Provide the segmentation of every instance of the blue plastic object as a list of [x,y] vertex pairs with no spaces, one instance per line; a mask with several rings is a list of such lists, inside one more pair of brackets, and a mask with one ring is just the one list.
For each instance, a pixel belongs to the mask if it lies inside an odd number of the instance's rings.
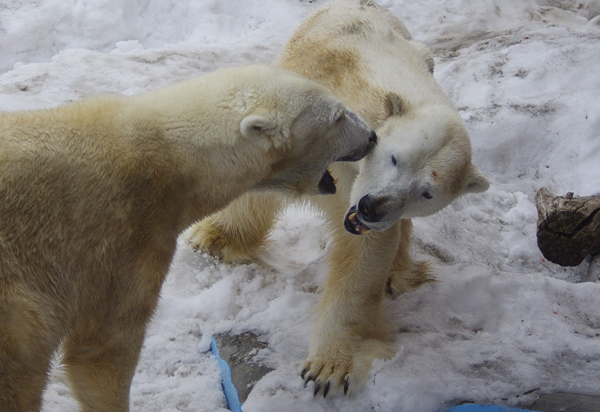
[[242,412],[241,406],[237,390],[232,381],[231,370],[227,362],[222,359],[219,352],[215,338],[213,336],[210,347],[213,354],[216,358],[220,367],[222,375],[222,385],[228,408],[233,412]]
[[533,411],[528,411],[521,409],[503,406],[484,405],[472,404],[461,405],[457,406],[447,412],[531,412]]

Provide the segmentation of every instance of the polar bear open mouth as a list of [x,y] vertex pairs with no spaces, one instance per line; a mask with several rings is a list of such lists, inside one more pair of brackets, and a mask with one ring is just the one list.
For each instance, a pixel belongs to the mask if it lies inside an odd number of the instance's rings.
[[344,220],[344,226],[347,231],[353,234],[358,235],[364,235],[372,229],[360,221],[356,213],[356,206],[352,206],[347,213]]
[[322,194],[335,194],[337,189],[336,188],[336,184],[339,179],[334,179],[332,175],[330,170],[326,170],[318,184],[319,192]]

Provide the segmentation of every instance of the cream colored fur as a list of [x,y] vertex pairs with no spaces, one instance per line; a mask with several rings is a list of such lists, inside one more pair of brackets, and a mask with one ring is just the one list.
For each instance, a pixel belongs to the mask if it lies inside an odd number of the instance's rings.
[[[434,214],[461,194],[486,190],[490,183],[471,162],[469,134],[458,113],[432,77],[433,59],[427,47],[413,39],[400,21],[385,9],[368,0],[343,0],[330,3],[317,10],[302,23],[276,61],[277,66],[297,72],[328,87],[378,132],[379,144],[359,165],[343,163],[332,164],[333,175],[340,178],[337,195],[329,197],[314,197],[310,201],[322,209],[333,237],[328,253],[329,272],[326,279],[307,360],[300,370],[305,381],[315,380],[314,393],[355,392],[367,379],[373,358],[390,358],[397,351],[390,343],[391,335],[381,304],[385,290],[395,296],[432,280],[425,262],[414,262],[409,253],[411,225],[410,217]],[[285,200],[276,195],[246,195],[221,212],[195,225],[188,233],[191,245],[228,261],[241,261],[259,253]],[[351,234],[343,227],[350,209],[356,211],[361,224],[374,229],[362,236]],[[364,197],[372,199],[373,214],[361,216],[359,205]]]
[[373,131],[328,90],[291,72],[269,66],[251,66],[224,70],[135,97],[111,96],[94,98],[48,110],[0,114],[0,409],[4,412],[31,412],[39,410],[52,356],[61,345],[65,370],[83,411],[123,412],[129,410],[129,389],[148,322],[154,310],[181,231],[194,222],[214,213],[248,190],[277,190],[292,194],[313,193],[330,162],[348,156],[356,161],[372,147]]

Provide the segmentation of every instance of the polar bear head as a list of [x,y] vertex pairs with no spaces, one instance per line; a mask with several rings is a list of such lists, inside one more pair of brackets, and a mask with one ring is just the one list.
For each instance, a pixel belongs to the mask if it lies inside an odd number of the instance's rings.
[[[328,164],[337,161],[357,161],[365,157],[375,144],[377,137],[374,131],[326,88],[297,74],[271,66],[255,66],[244,70],[247,76],[250,70],[256,70],[261,78],[250,88],[239,86],[232,104],[236,107],[243,107],[243,118],[239,121],[240,139],[238,143],[248,157],[252,153],[271,166],[268,175],[256,185],[255,189],[278,190],[298,195],[305,194],[332,194],[336,192],[335,182],[328,170]],[[248,146],[244,141],[253,143]]]
[[351,196],[351,207],[346,216],[344,224],[348,231],[355,234],[364,233],[370,229],[380,231],[388,228],[400,219],[406,219],[431,215],[442,209],[459,196],[468,193],[485,191],[489,186],[489,182],[471,161],[471,147],[467,130],[462,120],[453,107],[444,104],[429,105],[390,116],[378,131],[380,141],[375,148],[362,162],[359,174],[353,186]]
[[171,138],[186,141],[181,145],[202,171],[203,187],[218,188],[220,192],[236,193],[248,190],[276,190],[295,195],[336,193],[335,181],[328,171],[329,164],[336,161],[356,161],[362,159],[375,145],[377,137],[374,131],[326,88],[293,72],[267,65],[251,65],[219,69],[211,73],[138,97],[141,103],[152,109]]

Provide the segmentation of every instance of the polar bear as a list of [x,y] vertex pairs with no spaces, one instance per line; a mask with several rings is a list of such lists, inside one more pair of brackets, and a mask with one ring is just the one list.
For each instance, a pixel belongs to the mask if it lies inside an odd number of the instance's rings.
[[372,130],[327,89],[296,74],[271,66],[253,66],[223,70],[135,97],[111,96],[92,98],[49,110],[0,114],[0,403],[4,412],[38,411],[52,356],[60,346],[68,378],[84,411],[128,411],[129,389],[148,322],[155,308],[162,284],[175,251],[177,236],[192,223],[221,209],[246,190],[276,190],[294,194],[335,192],[335,184],[326,167],[335,160],[355,161],[365,156],[377,138]]
[[[372,152],[358,164],[335,163],[331,168],[339,179],[337,195],[327,197],[315,197],[309,200],[323,211],[333,238],[327,252],[328,269],[307,359],[299,371],[306,382],[314,380],[314,393],[355,392],[367,379],[373,358],[390,358],[397,351],[390,343],[391,333],[384,318],[381,303],[386,290],[394,296],[432,280],[425,263],[413,261],[409,253],[411,218],[435,213],[463,194],[486,191],[490,183],[471,162],[471,148],[468,132],[457,111],[433,78],[433,58],[427,46],[412,39],[404,25],[390,12],[370,0],[337,0],[317,10],[300,25],[275,62],[277,66],[297,72],[328,87],[376,130],[380,141]],[[245,195],[223,211],[195,225],[187,234],[191,245],[226,261],[244,261],[260,251],[276,217],[285,203],[285,199],[271,195]]]

